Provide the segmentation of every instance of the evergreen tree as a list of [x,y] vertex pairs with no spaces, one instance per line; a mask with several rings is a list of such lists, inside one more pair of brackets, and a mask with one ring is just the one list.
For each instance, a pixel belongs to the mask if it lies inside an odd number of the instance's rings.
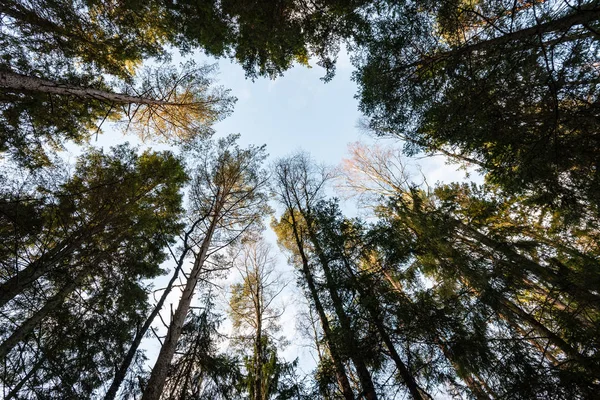
[[599,200],[596,149],[598,77],[593,66],[598,60],[598,38],[596,34],[600,13],[597,1],[580,1],[573,4],[564,0],[519,2],[507,1],[487,1],[467,2],[451,1],[390,2],[373,19],[370,34],[358,40],[364,50],[356,60],[358,67],[356,78],[361,87],[361,108],[370,118],[369,127],[379,134],[397,135],[406,140],[408,153],[441,151],[460,160],[470,160],[481,166],[489,181],[500,185],[509,192],[525,194],[538,204],[559,210],[567,220],[576,219],[590,212],[597,217]]
[[143,400],[160,399],[168,373],[196,288],[202,276],[211,270],[205,264],[210,256],[239,239],[246,232],[255,228],[261,224],[261,219],[268,210],[265,200],[265,173],[261,168],[261,164],[265,157],[264,146],[242,149],[235,143],[238,135],[232,135],[216,142],[196,143],[190,148],[191,166],[193,179],[190,191],[190,201],[189,216],[192,221],[203,220],[191,237],[195,244],[193,250],[193,266],[186,279],[178,306],[172,317],[158,357],[143,396]]
[[9,229],[2,230],[7,235],[2,242],[2,317],[4,321],[1,334],[0,353],[3,360],[3,386],[17,396],[19,392],[38,393],[49,396],[63,391],[71,396],[89,397],[101,386],[123,356],[124,350],[147,309],[145,280],[161,274],[160,263],[165,259],[164,248],[180,228],[181,199],[180,188],[187,179],[179,160],[169,153],[146,152],[140,155],[126,145],[121,145],[108,154],[94,150],[79,159],[76,169],[65,181],[33,186],[25,193],[12,192],[5,195],[2,204],[2,218]]

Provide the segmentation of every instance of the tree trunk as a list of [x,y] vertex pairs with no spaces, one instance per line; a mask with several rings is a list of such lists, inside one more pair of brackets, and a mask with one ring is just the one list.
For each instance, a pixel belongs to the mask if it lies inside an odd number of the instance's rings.
[[456,226],[467,236],[495,251],[501,252],[510,262],[509,266],[515,271],[520,271],[527,270],[541,281],[550,283],[567,293],[579,302],[600,310],[600,296],[578,287],[570,283],[565,287],[564,278],[560,276],[549,267],[545,267],[533,261],[514,250],[510,244],[498,241],[455,219]]
[[466,371],[461,373],[461,369],[460,365],[457,365],[451,352],[446,346],[443,340],[436,338],[435,342],[442,352],[447,360],[448,360],[456,372],[458,377],[463,380],[473,395],[477,400],[489,400],[492,398],[484,389],[480,384],[480,380],[474,378],[472,373]]
[[164,387],[170,364],[176,350],[177,343],[181,334],[184,323],[187,316],[198,279],[200,273],[204,264],[216,225],[220,217],[221,210],[223,206],[223,199],[219,199],[215,207],[215,211],[208,230],[201,246],[200,251],[196,258],[177,308],[170,323],[167,335],[163,344],[156,362],[154,366],[146,388],[143,393],[142,400],[158,400],[162,393]]
[[476,51],[493,49],[509,43],[517,43],[529,38],[552,32],[564,32],[577,25],[585,25],[597,21],[600,17],[600,8],[593,7],[589,8],[582,8],[558,19],[502,35],[503,36],[485,40],[451,50],[432,55],[426,55],[417,61],[412,63],[400,66],[394,69],[396,71],[403,71],[415,67],[420,67],[430,65],[436,62],[462,56]]
[[42,358],[37,362],[36,362],[27,374],[19,382],[6,396],[5,400],[9,400],[14,398],[18,398],[17,396],[22,387],[26,384],[29,379],[35,374],[44,363],[46,359]]
[[[4,282],[0,286],[0,308],[25,290],[28,286],[47,273],[63,258],[67,256],[86,239],[82,236],[74,238],[70,237],[61,242],[51,250],[32,262],[26,267],[11,278]],[[89,235],[93,235],[93,230]]]
[[44,306],[21,324],[0,346],[0,359],[3,359],[17,344],[26,339],[27,335],[32,332],[36,325],[37,325],[51,312],[64,303],[65,299],[76,289],[86,275],[85,273],[82,273],[74,279],[73,279],[48,300]]
[[547,338],[552,344],[558,348],[574,361],[587,368],[597,371],[600,376],[600,370],[589,361],[586,357],[582,355],[562,338],[553,332],[540,322],[534,317],[523,310],[511,301],[501,296],[498,296],[502,306],[537,331],[541,335]]
[[[505,314],[506,313],[514,316],[519,320],[528,325],[536,331],[542,336],[548,339],[554,346],[560,350],[573,361],[590,370],[597,372],[600,376],[600,368],[591,360],[581,354],[561,337],[553,332],[534,317],[525,311],[508,299],[502,295],[495,292],[491,294],[498,303],[498,307],[493,307],[501,318],[505,319],[512,325],[515,323],[513,318]],[[462,284],[474,291],[477,296],[480,296],[480,292],[471,286],[465,278],[460,278]],[[530,342],[537,348],[539,347],[535,340],[531,338]],[[550,362],[554,357],[547,357]]]
[[[390,356],[396,365],[401,376],[409,390],[409,391],[415,400],[423,400],[424,398],[423,394],[424,392],[419,386],[408,368],[401,359],[384,325],[379,316],[372,314],[376,327],[384,342],[390,354]],[[429,398],[432,396],[425,395]]]
[[[436,343],[455,370],[457,374],[466,384],[477,400],[489,400],[490,396],[485,392],[477,380],[473,378],[470,373],[464,374],[460,374],[458,367],[451,357],[450,353],[441,339],[436,338]],[[408,297],[404,293],[401,286],[389,273],[385,268],[381,267],[381,271],[396,293],[397,293],[404,299],[410,301]],[[399,358],[396,351],[390,349],[387,343],[389,339],[382,335],[382,336],[390,353],[395,362],[395,357]],[[376,321],[383,326],[377,328],[387,336],[383,324],[379,317]],[[397,362],[397,366],[400,372],[402,372],[398,364]],[[411,393],[417,399],[412,389]],[[420,390],[419,395],[423,392]],[[421,390],[417,385],[417,389]]]
[[102,101],[112,104],[131,104],[161,106],[188,106],[192,104],[184,103],[170,102],[161,100],[113,92],[87,87],[76,86],[54,82],[40,78],[23,75],[7,71],[0,71],[0,89],[17,91],[18,92],[33,92],[53,94],[67,96],[74,96],[86,99]]
[[173,275],[158,302],[148,317],[139,331],[137,331],[133,341],[127,353],[115,375],[112,383],[103,400],[114,400],[132,362],[142,340],[145,336],[154,320],[162,308],[177,278],[187,252],[187,248],[185,249],[180,257]]
[[354,400],[355,398],[348,378],[336,345],[332,337],[331,328],[322,304],[318,296],[318,292],[309,266],[309,262],[304,250],[302,242],[299,235],[297,222],[292,209],[290,211],[292,222],[292,229],[298,250],[302,260],[302,271],[307,284],[322,326],[324,335],[329,347],[330,354],[336,371],[336,376],[338,383],[343,395],[346,400]]
[[158,302],[140,330],[136,334],[132,343],[125,357],[116,373],[112,383],[103,400],[114,400],[132,362],[142,340],[146,334],[154,320],[162,308],[175,282],[182,267],[184,261],[190,249],[188,245],[189,237],[199,223],[204,220],[204,217],[197,219],[185,234],[183,241],[183,251],[179,258],[173,275]]
[[357,342],[354,336],[350,320],[344,309],[343,302],[338,293],[335,281],[327,259],[312,228],[313,222],[310,216],[310,210],[306,210],[304,216],[307,222],[309,237],[314,247],[324,272],[327,287],[331,297],[334,308],[342,329],[344,340],[349,348],[357,350],[352,352],[351,358],[354,365],[360,381],[364,395],[367,400],[376,400],[377,397],[370,373],[362,356]]
[[[256,323],[257,325],[255,333],[255,340],[254,363],[255,370],[254,383],[254,388],[255,400],[263,400],[262,385],[262,372],[263,360],[262,347],[263,349],[262,340],[262,317],[260,288],[261,284],[257,272],[256,285],[257,283],[255,301]],[[267,393],[265,393],[263,397],[267,398]]]

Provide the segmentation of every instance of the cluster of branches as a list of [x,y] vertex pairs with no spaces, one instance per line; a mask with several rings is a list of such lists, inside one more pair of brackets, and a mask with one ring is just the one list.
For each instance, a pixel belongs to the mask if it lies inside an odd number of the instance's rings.
[[354,157],[346,162],[346,186],[367,196],[362,197],[374,210],[375,223],[343,216],[337,200],[325,197],[325,186],[333,173],[317,166],[305,153],[279,160],[274,171],[274,188],[284,213],[273,224],[281,246],[287,250],[312,310],[312,334],[320,361],[315,377],[322,398],[393,398],[404,392],[417,399],[431,398],[443,392],[456,396],[481,399],[500,398],[591,398],[599,389],[600,358],[598,328],[600,308],[597,286],[600,257],[596,230],[584,232],[550,226],[551,215],[522,202],[521,197],[507,197],[488,186],[449,184],[432,188],[413,185],[402,172],[388,167],[401,164],[390,151],[354,146]]

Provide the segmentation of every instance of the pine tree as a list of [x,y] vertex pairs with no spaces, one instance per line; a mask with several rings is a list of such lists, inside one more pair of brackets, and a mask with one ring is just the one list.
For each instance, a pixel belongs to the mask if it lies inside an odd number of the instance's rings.
[[169,368],[177,347],[182,330],[190,308],[196,287],[203,274],[210,270],[205,264],[207,260],[213,253],[237,240],[246,232],[260,225],[262,216],[269,210],[265,200],[265,175],[261,168],[261,164],[265,157],[264,147],[251,147],[243,150],[235,143],[238,135],[232,135],[217,142],[198,143],[191,148],[190,153],[193,164],[193,179],[190,191],[190,217],[194,221],[200,216],[207,216],[191,237],[197,244],[193,250],[193,267],[186,277],[185,285],[177,308],[172,317],[157,360],[153,367],[151,376],[144,391],[143,400],[159,399],[163,391]]

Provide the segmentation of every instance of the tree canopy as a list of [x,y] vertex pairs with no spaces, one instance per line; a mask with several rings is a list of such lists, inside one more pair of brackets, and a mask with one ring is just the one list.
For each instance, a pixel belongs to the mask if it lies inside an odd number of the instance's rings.
[[[476,399],[593,399],[600,393],[600,143],[599,72],[600,2],[596,0],[356,0],[192,1],[4,0],[0,6],[0,390],[3,399],[131,399],[228,400],[453,398]],[[354,143],[340,167],[320,164],[302,150],[269,162],[265,145],[248,145],[238,134],[216,135],[215,125],[232,112],[235,98],[216,81],[217,67],[194,62],[200,53],[235,60],[249,79],[279,79],[294,65],[323,67],[323,82],[333,79],[339,50],[349,52],[364,131],[396,140],[394,146]],[[443,154],[449,162],[479,171],[481,183],[431,182],[411,171],[411,156]],[[136,134],[144,143],[143,150],[124,142],[107,149],[89,147],[89,139],[113,128]],[[357,217],[335,194],[354,198],[364,212]],[[290,267],[288,274],[268,241],[275,237]],[[314,362],[288,356],[304,342]],[[73,161],[62,151],[68,145],[76,150]],[[157,141],[170,150],[152,150]],[[297,336],[289,336],[295,319]]]

